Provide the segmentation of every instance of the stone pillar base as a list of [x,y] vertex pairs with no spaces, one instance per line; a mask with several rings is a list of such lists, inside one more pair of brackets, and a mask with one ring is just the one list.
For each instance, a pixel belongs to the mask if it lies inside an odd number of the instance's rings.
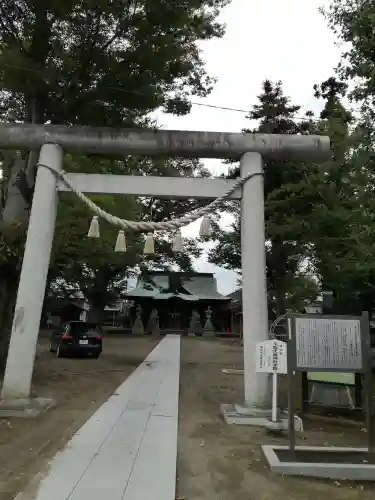
[[24,418],[34,418],[55,406],[54,400],[46,398],[39,397],[29,398],[17,398],[11,399],[11,398],[0,401],[0,418],[7,418],[11,417]]
[[[263,427],[271,431],[284,431],[288,430],[288,413],[279,410],[277,420],[277,422],[271,422],[272,409],[250,407],[248,408],[238,405],[222,404],[220,406],[221,412],[227,424],[245,425]],[[294,417],[294,424],[296,432],[303,432],[303,423],[300,417],[296,415]],[[241,412],[236,411],[237,405]]]

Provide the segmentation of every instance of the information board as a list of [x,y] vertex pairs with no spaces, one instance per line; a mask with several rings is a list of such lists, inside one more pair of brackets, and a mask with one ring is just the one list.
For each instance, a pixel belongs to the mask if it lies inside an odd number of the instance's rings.
[[287,372],[287,350],[286,343],[275,339],[257,343],[256,346],[257,359],[256,372],[286,374]]
[[363,370],[362,355],[361,322],[360,318],[352,319],[342,319],[325,317],[295,316],[294,321],[295,357],[296,367],[299,371],[310,371],[314,370],[319,371],[358,372]]
[[324,382],[329,378],[328,373],[339,377],[331,377],[330,383],[335,382],[343,383],[353,381],[352,375],[363,378],[363,391],[365,402],[366,427],[368,440],[368,449],[371,454],[374,450],[374,428],[372,424],[372,392],[373,388],[372,361],[370,346],[368,312],[363,312],[361,317],[302,314],[288,314],[287,318],[288,338],[288,354],[287,358],[288,372],[288,414],[289,448],[294,451],[296,445],[294,419],[296,408],[296,389],[299,382],[298,372],[309,373],[309,379],[314,378]]

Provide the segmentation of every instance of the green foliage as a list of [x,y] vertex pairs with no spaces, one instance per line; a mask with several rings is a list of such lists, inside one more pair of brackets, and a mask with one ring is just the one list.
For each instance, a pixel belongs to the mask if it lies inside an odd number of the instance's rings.
[[[375,236],[374,178],[375,166],[373,156],[374,139],[375,67],[374,51],[375,47],[375,3],[367,0],[332,0],[324,13],[329,25],[341,42],[345,43],[341,61],[338,68],[338,73],[350,89],[349,98],[360,105],[360,114],[353,128],[352,119],[349,123],[354,130],[350,141],[352,148],[350,153],[341,156],[341,165],[337,162],[334,183],[345,195],[352,213],[346,220],[336,226],[336,231],[341,226],[341,236],[331,243],[331,260],[325,256],[322,248],[317,255],[320,262],[321,273],[327,286],[334,290],[336,299],[336,309],[340,312],[348,311],[357,312],[375,309],[375,295],[374,260]],[[336,92],[327,101],[339,111]],[[346,174],[340,182],[340,173],[343,169]]]
[[[113,252],[117,234],[117,229],[104,223],[100,223],[100,239],[87,239],[87,233],[92,217],[91,211],[71,193],[65,193],[60,199],[50,271],[50,290],[57,294],[68,294],[74,291],[81,291],[95,309],[101,310],[117,298],[124,286],[124,281],[129,273],[129,269],[139,262],[141,249],[141,237],[134,232],[127,234],[127,244],[128,250],[125,254]],[[141,208],[138,202],[130,197],[96,196],[91,199],[110,214],[129,219],[136,219],[140,217]],[[71,171],[78,170],[88,172],[110,172],[125,168],[121,163],[113,160],[107,161],[99,158],[68,157],[67,169]]]
[[[318,192],[310,186],[310,180],[318,170],[317,166],[308,165],[301,162],[286,162],[282,160],[273,160],[264,162],[264,179],[265,201],[267,279],[270,307],[276,311],[276,315],[283,314],[287,306],[286,296],[293,289],[296,278],[300,279],[301,265],[307,254],[309,245],[302,237],[306,230],[305,217],[310,214]],[[301,107],[290,103],[290,99],[283,94],[281,82],[273,83],[267,80],[263,84],[262,94],[258,97],[259,103],[254,106],[248,117],[252,120],[258,120],[258,127],[254,130],[246,130],[246,132],[293,134],[317,133],[319,129],[309,113],[304,120],[295,119]],[[234,222],[228,231],[217,232],[217,244],[208,257],[214,263],[236,271],[240,271],[240,213],[238,205],[230,204],[229,209],[234,216]],[[231,178],[239,175],[239,169],[235,166],[230,174]]]
[[[147,114],[159,107],[170,113],[185,114],[190,110],[191,95],[206,96],[215,81],[207,75],[196,42],[222,36],[224,27],[216,20],[227,0],[122,0],[1,0],[0,5],[0,122],[22,122],[121,127],[145,125],[154,126]],[[91,215],[75,200],[66,195],[60,206],[50,278],[54,290],[68,286],[80,289],[94,298],[105,291],[102,302],[107,302],[118,293],[118,283],[123,280],[129,267],[139,260],[142,236],[128,235],[129,252],[124,256],[114,255],[112,251],[116,235],[114,230],[103,228],[101,242],[86,241],[85,236]],[[10,155],[10,161],[6,161],[0,151],[4,176],[0,184],[0,218],[3,222],[0,246],[0,263],[11,272],[12,280],[16,282],[24,238],[18,240],[11,226],[27,217],[33,190],[37,154]],[[169,171],[182,167],[185,160],[172,164],[162,160],[152,163],[150,159],[131,158],[106,160],[92,154],[89,158],[69,158],[68,170],[144,174],[151,169],[158,171],[167,163]],[[115,199],[111,197],[99,197],[98,201],[102,207],[125,218],[145,217],[147,200]],[[180,205],[174,202],[159,203],[157,213],[160,220],[196,206],[188,200]],[[181,266],[190,267],[190,258],[182,255],[179,259]],[[176,260],[165,254],[160,266]],[[5,225],[4,212],[11,206],[10,211]],[[189,241],[188,251],[193,250],[195,244]],[[1,282],[2,290],[11,287]],[[0,281],[6,279],[3,272]]]
[[[176,254],[172,253],[171,240],[171,234],[160,232],[155,233],[155,255],[148,259],[143,263],[146,268],[157,270],[167,269],[176,265],[181,271],[192,271],[192,258],[200,255],[201,251],[195,238],[184,238],[183,242],[184,248],[182,253]],[[141,199],[143,214],[142,219],[147,221],[160,222],[178,218],[199,208],[207,203],[207,201],[198,199],[148,198]],[[197,159],[171,158],[159,158],[155,159],[143,158],[142,162],[139,166],[139,173],[146,175],[171,176],[182,177],[186,176],[203,177],[209,176],[209,173]]]
[[[183,114],[190,110],[190,97],[194,95],[205,96],[210,92],[214,81],[207,75],[196,42],[222,36],[224,27],[217,21],[218,14],[228,0],[177,0],[172,3],[167,0],[112,0],[51,0],[3,0],[0,6],[0,122],[22,122],[121,127],[145,125],[154,126],[148,115],[153,110],[164,107],[167,112]],[[1,219],[6,207],[13,203],[11,222],[21,220],[30,207],[37,155],[28,154],[19,159],[23,165],[8,169],[5,182],[0,183]],[[20,191],[18,202],[14,203],[15,191]]]
[[315,241],[313,261],[316,271],[325,289],[331,289],[335,295],[336,311],[342,313],[359,313],[365,309],[371,312],[375,305],[375,297],[373,269],[375,237],[374,212],[371,199],[367,194],[369,178],[367,174],[370,157],[364,150],[364,136],[361,131],[359,143],[354,141],[350,133],[354,120],[352,114],[343,107],[340,99],[345,96],[348,85],[339,82],[331,77],[319,87],[315,87],[316,95],[326,98],[326,104],[320,116],[327,119],[333,154],[332,161],[324,168],[325,182],[322,186],[321,195],[324,202],[317,215],[312,237]]
[[[198,257],[200,253],[196,240],[189,238],[184,241],[184,252],[176,255],[172,253],[170,237],[165,233],[155,233],[156,256],[144,257],[142,253],[144,236],[129,230],[126,234],[127,246],[127,253],[114,253],[114,247],[118,230],[104,221],[100,221],[100,239],[87,239],[87,233],[92,216],[91,211],[71,193],[66,193],[60,199],[53,252],[49,277],[50,284],[47,297],[67,297],[75,292],[81,292],[98,311],[103,310],[105,306],[114,302],[125,290],[127,281],[135,265],[140,265],[144,268],[163,269],[176,264],[180,270],[192,270],[192,257]],[[78,171],[88,173],[110,173],[120,175],[161,173],[166,176],[172,172],[182,176],[188,167],[191,175],[206,175],[205,171],[199,163],[181,159],[158,159],[129,157],[122,160],[105,160],[94,155],[89,157],[67,156],[65,169],[71,172]],[[107,212],[129,220],[165,220],[176,217],[196,207],[196,203],[189,200],[159,200],[118,196],[92,196],[92,200]]]
[[[50,278],[53,282],[53,289],[64,287],[68,291],[81,291],[88,299],[91,304],[99,308],[99,303],[104,307],[112,302],[117,298],[120,291],[119,287],[128,274],[129,268],[135,265],[139,260],[140,248],[140,238],[133,233],[127,234],[128,251],[124,254],[114,252],[117,230],[101,223],[101,239],[87,239],[87,232],[92,216],[89,210],[72,195],[68,194],[63,197],[60,203],[56,229],[56,233],[50,272]],[[131,218],[136,218],[139,212],[133,200],[99,196],[92,199],[104,209],[119,216],[124,214]]]
[[310,276],[302,273],[297,273],[294,277],[292,285],[289,291],[286,292],[286,304],[288,310],[297,311],[303,311],[304,307],[308,306],[314,301],[315,301],[319,293],[320,289],[319,283],[314,279]]
[[18,120],[43,122],[47,120],[57,123],[122,126],[133,123],[136,119],[161,106],[168,112],[183,114],[189,111],[189,95],[205,96],[211,89],[213,81],[206,73],[196,42],[222,36],[224,27],[215,19],[228,0],[176,0],[172,3],[168,0],[83,0],[39,0],[32,2],[25,0],[2,0],[0,10],[0,100],[1,104],[0,117],[6,121]]
[[327,21],[330,27],[338,38],[345,43],[345,51],[341,62],[338,69],[340,75],[346,82],[355,79],[351,96],[354,100],[363,102],[366,108],[374,109],[375,61],[374,57],[375,43],[375,6],[374,2],[367,0],[332,0],[328,8],[323,11]]
[[[314,299],[321,288],[333,290],[335,298],[335,311],[341,313],[358,313],[362,310],[373,310],[375,306],[375,276],[374,272],[375,250],[375,213],[374,192],[373,125],[367,121],[366,128],[362,126],[359,134],[352,115],[341,103],[349,85],[332,77],[314,88],[315,96],[326,101],[318,122],[310,114],[300,121],[295,116],[300,107],[291,105],[282,92],[281,85],[265,82],[259,104],[254,107],[248,118],[260,120],[257,131],[275,133],[323,133],[329,135],[332,147],[332,159],[324,164],[315,165],[298,162],[266,161],[264,166],[265,172],[265,197],[267,282],[270,308],[278,314],[288,307],[297,308],[307,299]],[[218,236],[218,243],[210,255],[212,262],[239,271],[240,267],[240,213],[238,207],[231,204],[229,208],[235,218],[231,228]],[[238,169],[234,168],[232,176],[238,175]]]
[[10,274],[13,278],[18,270],[19,270],[24,248],[25,235],[26,231],[25,224],[17,223],[12,225],[8,225],[0,224],[0,273],[4,275]]

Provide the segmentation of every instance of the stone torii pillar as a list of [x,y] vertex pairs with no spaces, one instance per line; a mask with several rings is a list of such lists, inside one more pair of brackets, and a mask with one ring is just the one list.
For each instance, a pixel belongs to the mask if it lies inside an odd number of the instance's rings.
[[[305,136],[152,130],[148,129],[119,129],[23,124],[0,124],[0,148],[24,150],[34,150],[41,147],[39,164],[50,166],[58,172],[62,163],[62,151],[111,155],[159,155],[180,157],[241,159],[241,174],[262,173],[262,157],[313,161],[328,158],[330,146],[328,137],[319,136]],[[3,405],[17,404],[21,407],[21,401],[30,402],[30,391],[34,361],[56,215],[57,191],[68,191],[67,187],[61,182],[56,183],[56,175],[41,165],[38,170],[12,330],[10,346],[2,391]],[[244,401],[247,407],[262,407],[267,400],[267,381],[265,375],[255,373],[254,343],[268,339],[267,300],[265,274],[265,254],[263,181],[261,176],[256,176],[231,195],[231,199],[242,199],[242,230],[243,328],[245,385]],[[69,179],[76,189],[86,193],[213,199],[223,195],[235,181],[220,179],[147,177],[110,175],[69,174]]]
[[[37,173],[30,217],[17,297],[10,342],[2,390],[2,396],[5,401],[0,407],[0,414],[3,406],[9,404],[12,409],[14,401],[16,407],[24,407],[30,411],[38,413],[38,404],[49,404],[49,401],[40,400],[30,401],[31,382],[42,311],[56,219],[58,196],[56,187],[57,183],[56,175],[47,168],[39,167]],[[45,143],[40,150],[39,164],[51,166],[58,171],[62,168],[63,150],[59,145]]]
[[[242,272],[242,300],[243,334],[245,405],[249,407],[261,408],[267,406],[269,402],[268,374],[256,373],[255,369],[256,361],[256,350],[254,344],[268,339],[268,319],[266,274],[265,233],[264,208],[264,197],[263,176],[259,175],[246,182],[243,187],[241,213],[241,250]],[[245,153],[240,159],[240,172],[242,177],[252,173],[263,173],[262,156],[258,153]]]

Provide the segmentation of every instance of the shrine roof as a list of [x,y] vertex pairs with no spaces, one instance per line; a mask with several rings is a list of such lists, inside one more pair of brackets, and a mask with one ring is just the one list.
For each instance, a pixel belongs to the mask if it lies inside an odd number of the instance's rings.
[[173,297],[179,298],[183,300],[196,302],[202,300],[208,300],[227,301],[231,299],[222,295],[217,290],[217,284],[214,275],[210,273],[203,273],[155,272],[144,272],[139,276],[137,284],[135,288],[125,294],[130,298],[148,298],[156,300],[167,300]]

